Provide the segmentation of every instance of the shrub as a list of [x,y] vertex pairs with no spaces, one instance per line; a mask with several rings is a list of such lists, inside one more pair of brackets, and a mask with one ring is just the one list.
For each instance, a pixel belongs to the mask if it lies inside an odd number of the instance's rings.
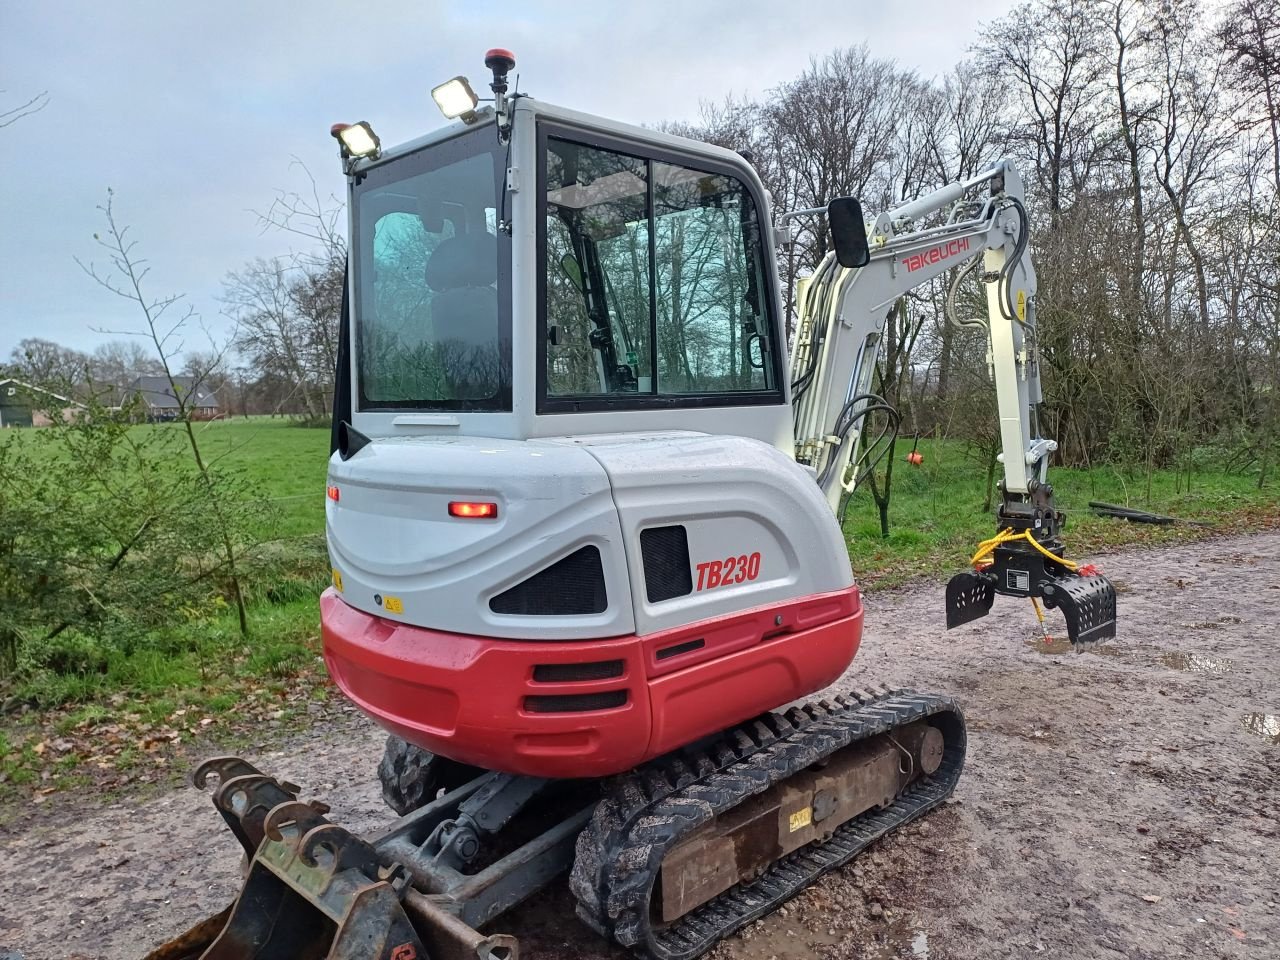
[[92,664],[79,640],[50,645],[65,634],[102,643],[165,626],[202,619],[219,601],[225,570],[224,531],[229,531],[238,550],[250,542],[249,530],[263,528],[266,505],[238,474],[211,470],[208,480],[192,470],[177,429],[130,427],[130,410],[113,411],[91,402],[78,418],[41,430],[12,434],[0,444],[0,678],[13,672],[21,645],[39,638],[47,667],[77,672]]

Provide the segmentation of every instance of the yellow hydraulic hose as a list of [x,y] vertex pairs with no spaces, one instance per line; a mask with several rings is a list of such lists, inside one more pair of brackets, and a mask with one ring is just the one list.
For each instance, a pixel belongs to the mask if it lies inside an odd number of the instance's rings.
[[1028,542],[1043,555],[1072,571],[1078,571],[1079,565],[1058,556],[1051,552],[1038,542],[1029,530],[1018,533],[1014,533],[1011,529],[1007,529],[980,543],[977,551],[971,559],[971,565],[978,566],[992,554],[999,545],[1019,540],[1024,540]]

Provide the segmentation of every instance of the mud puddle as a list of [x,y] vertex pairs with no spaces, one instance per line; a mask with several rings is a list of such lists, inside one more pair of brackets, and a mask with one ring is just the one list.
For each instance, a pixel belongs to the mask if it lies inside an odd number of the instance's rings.
[[1200,654],[1179,652],[1175,651],[1163,655],[1159,658],[1161,663],[1170,668],[1184,672],[1221,675],[1230,672],[1235,664],[1230,659],[1205,656]]
[[1070,653],[1074,650],[1079,653],[1088,653],[1105,657],[1116,657],[1120,655],[1120,648],[1109,645],[1085,644],[1075,649],[1069,639],[1037,636],[1036,638],[1026,641],[1026,646],[1041,654],[1048,655],[1062,655]]
[[1280,715],[1271,715],[1259,713],[1250,713],[1241,718],[1241,722],[1246,730],[1274,744],[1280,745]]
[[864,960],[918,960],[928,960],[930,955],[928,933],[913,923],[903,920],[892,922],[882,935],[877,935],[876,943],[863,954]]
[[814,928],[789,910],[786,914],[775,915],[777,922],[769,924],[758,922],[749,927],[739,935],[739,943],[725,952],[735,960],[740,956],[744,960],[769,957],[818,956],[841,943],[844,934],[832,928]]
[[874,931],[863,953],[863,960],[929,960],[929,934],[914,916],[902,916]]

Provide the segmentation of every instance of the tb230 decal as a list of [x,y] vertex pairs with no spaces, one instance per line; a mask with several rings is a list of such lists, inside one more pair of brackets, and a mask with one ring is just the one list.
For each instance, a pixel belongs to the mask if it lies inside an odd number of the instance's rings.
[[697,578],[696,590],[700,591],[752,581],[758,578],[762,559],[759,551],[754,553],[728,557],[724,559],[704,562],[696,564]]

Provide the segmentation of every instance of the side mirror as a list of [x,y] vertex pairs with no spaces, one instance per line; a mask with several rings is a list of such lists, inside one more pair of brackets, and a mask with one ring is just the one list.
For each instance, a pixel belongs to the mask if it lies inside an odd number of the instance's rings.
[[577,259],[571,253],[566,253],[559,262],[561,270],[580,293],[584,291],[584,283],[582,269]]
[[835,198],[828,204],[828,218],[837,260],[843,268],[856,268],[866,266],[870,260],[870,254],[864,219],[860,202],[854,197]]

